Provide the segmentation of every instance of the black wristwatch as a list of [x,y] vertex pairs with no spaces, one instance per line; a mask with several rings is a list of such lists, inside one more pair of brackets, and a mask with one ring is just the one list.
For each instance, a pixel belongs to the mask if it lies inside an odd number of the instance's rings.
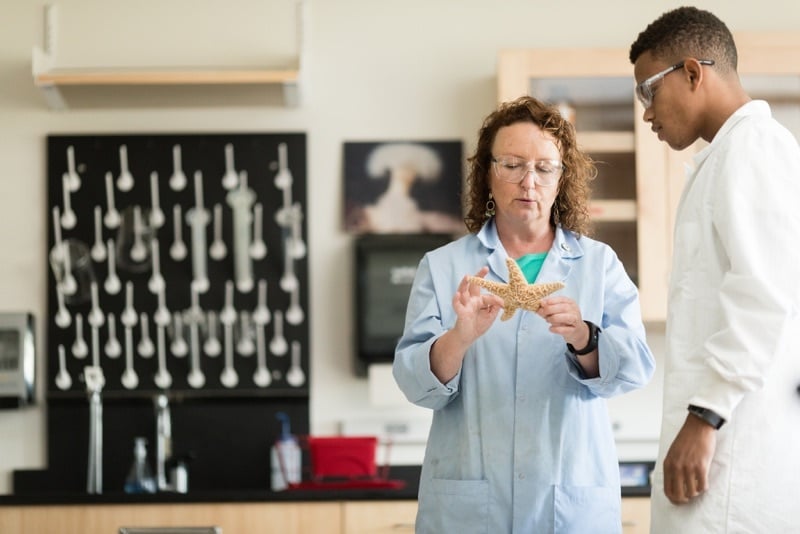
[[592,352],[597,349],[599,334],[601,331],[599,327],[590,321],[584,321],[589,329],[589,339],[587,344],[582,350],[576,350],[573,345],[567,343],[567,348],[572,354],[579,355],[584,355]]
[[701,419],[717,430],[726,422],[724,418],[712,410],[698,406],[689,404],[688,411]]

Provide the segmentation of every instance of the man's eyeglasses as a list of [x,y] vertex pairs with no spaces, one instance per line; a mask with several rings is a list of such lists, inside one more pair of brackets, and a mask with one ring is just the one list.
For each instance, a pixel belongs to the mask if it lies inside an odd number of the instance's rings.
[[[654,94],[654,86],[670,73],[684,67],[685,61],[681,61],[669,67],[644,80],[635,87],[635,92],[637,97],[646,110],[652,105]],[[700,65],[714,65],[714,60],[697,60]]]
[[528,174],[532,172],[534,176],[534,183],[541,186],[552,186],[556,184],[561,176],[563,171],[563,164],[558,160],[544,159],[529,161],[516,158],[504,157],[492,159],[495,169],[497,175],[501,180],[512,183],[520,183]]

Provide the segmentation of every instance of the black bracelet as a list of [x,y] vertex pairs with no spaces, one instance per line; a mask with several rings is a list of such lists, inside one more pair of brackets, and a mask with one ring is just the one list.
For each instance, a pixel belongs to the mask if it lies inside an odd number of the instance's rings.
[[599,334],[601,331],[599,327],[590,321],[584,321],[589,329],[589,339],[587,344],[582,350],[576,350],[573,345],[567,343],[567,348],[572,354],[579,355],[584,355],[592,352],[597,349]]
[[712,410],[694,405],[689,405],[688,410],[690,413],[698,417],[717,430],[725,423],[725,419]]

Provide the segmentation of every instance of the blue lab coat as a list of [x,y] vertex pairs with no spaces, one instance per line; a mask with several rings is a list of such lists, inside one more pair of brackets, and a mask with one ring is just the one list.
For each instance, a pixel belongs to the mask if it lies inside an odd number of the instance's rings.
[[398,385],[412,403],[435,410],[420,479],[417,533],[560,533],[621,533],[619,470],[614,438],[604,398],[645,386],[654,372],[654,359],[646,343],[637,290],[610,246],[559,229],[536,282],[563,281],[567,286],[559,292],[578,301],[584,319],[600,326],[599,348],[600,378],[585,378],[561,335],[550,333],[548,323],[535,313],[520,310],[508,321],[499,320],[467,350],[460,372],[445,385],[429,370],[431,344],[457,321],[451,302],[461,279],[487,265],[491,268],[486,279],[508,282],[506,254],[491,219],[478,234],[470,234],[427,254],[420,262],[410,295],[404,332],[396,351],[393,372]]

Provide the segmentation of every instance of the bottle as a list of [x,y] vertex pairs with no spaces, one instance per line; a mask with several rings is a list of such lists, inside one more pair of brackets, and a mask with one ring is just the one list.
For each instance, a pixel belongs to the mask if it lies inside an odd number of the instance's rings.
[[271,491],[281,491],[287,489],[290,484],[295,484],[301,482],[301,450],[295,436],[291,434],[289,416],[283,412],[277,412],[276,417],[281,423],[281,434],[271,449]]
[[137,494],[146,493],[156,493],[156,481],[148,461],[146,444],[147,440],[143,437],[136,437],[134,441],[134,459],[127,477],[125,481],[124,489],[125,493]]

